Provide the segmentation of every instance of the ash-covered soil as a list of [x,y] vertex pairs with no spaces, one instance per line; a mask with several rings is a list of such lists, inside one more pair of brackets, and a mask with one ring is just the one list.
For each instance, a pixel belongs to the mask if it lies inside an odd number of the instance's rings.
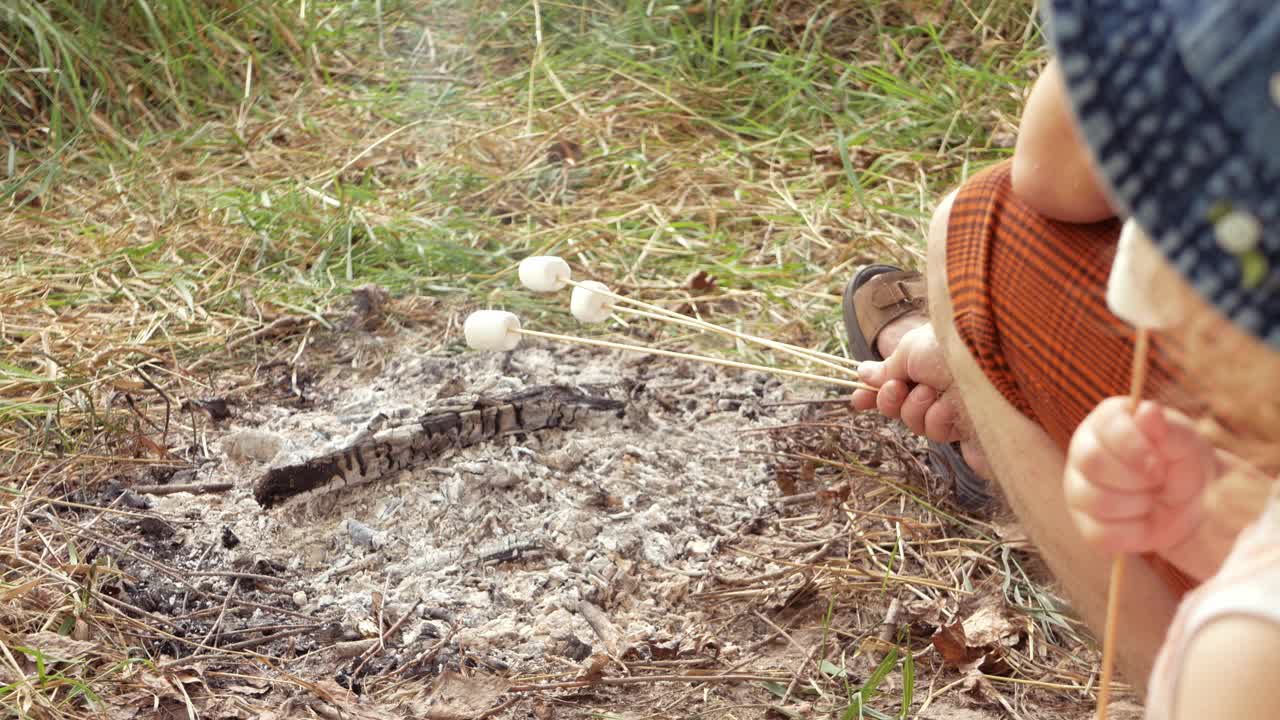
[[[406,341],[373,379],[335,373],[312,389],[309,408],[249,407],[209,438],[210,460],[185,481],[234,483],[226,494],[164,496],[153,500],[155,510],[190,522],[150,536],[165,563],[180,572],[239,571],[279,578],[279,583],[245,579],[228,607],[245,598],[307,616],[322,627],[265,644],[256,651],[285,655],[320,650],[329,644],[384,637],[387,648],[361,667],[361,675],[398,670],[447,636],[449,643],[413,673],[431,672],[464,656],[475,665],[523,675],[582,660],[606,648],[584,614],[603,608],[620,641],[661,653],[712,641],[679,604],[707,578],[719,545],[776,497],[768,435],[746,431],[793,418],[802,408],[771,406],[795,394],[771,376],[755,373],[727,375],[706,366],[528,342],[510,354],[418,355]],[[253,499],[253,484],[272,466],[288,464],[350,445],[379,413],[394,425],[436,408],[546,384],[562,384],[623,401],[622,413],[590,413],[571,428],[512,434],[467,448],[448,450],[418,467],[364,484],[266,510]],[[214,576],[202,601],[152,598],[147,609],[169,616],[208,610],[224,599],[230,580]],[[297,626],[298,616],[258,609],[248,625]],[[190,621],[187,636],[211,632],[216,615]],[[764,570],[761,560],[740,556],[732,561],[744,573]],[[174,581],[144,571],[159,586],[177,591]],[[235,624],[224,618],[217,632],[230,632]],[[314,662],[333,662],[319,652]]]
[[[875,680],[882,697],[911,697],[902,666],[887,676],[875,670],[889,652],[910,652],[916,660],[916,717],[1001,717],[1013,706],[987,673],[1041,672],[1057,660],[1053,625],[1038,625],[1010,605],[1009,562],[1026,544],[994,525],[971,525],[946,511],[948,492],[925,467],[922,442],[876,416],[850,417],[828,389],[690,363],[533,342],[507,354],[423,353],[427,337],[409,335],[385,342],[369,335],[338,356],[376,358],[376,372],[320,361],[311,373],[284,373],[279,402],[232,404],[230,416],[205,425],[188,446],[196,468],[159,476],[163,482],[229,485],[222,493],[145,495],[115,487],[103,498],[126,510],[83,525],[79,532],[117,562],[120,572],[101,583],[102,600],[143,623],[141,656],[158,659],[169,684],[203,682],[205,717],[292,717],[295,709],[357,717],[576,717],[623,708],[660,717],[727,707],[743,717],[805,716],[842,704],[830,690]],[[435,411],[546,384],[618,401],[622,409],[587,412],[568,428],[514,433],[437,454],[387,477],[264,509],[254,498],[254,487],[271,470],[333,453]],[[1084,717],[1087,703],[1053,697],[1039,704],[1052,717]],[[147,690],[110,702],[123,718],[149,703]],[[1057,673],[1072,684],[1089,681],[1074,665]],[[169,708],[178,715],[186,700],[170,693]]]

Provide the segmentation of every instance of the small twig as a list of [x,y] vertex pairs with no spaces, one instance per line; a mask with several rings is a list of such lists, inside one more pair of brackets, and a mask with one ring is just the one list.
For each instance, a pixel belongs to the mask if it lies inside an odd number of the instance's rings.
[[775,632],[770,638],[784,637],[788,642],[798,650],[803,651],[803,647],[796,642],[792,636],[766,616],[756,610],[752,610],[752,614],[772,628]]
[[162,496],[180,493],[203,494],[219,493],[229,491],[234,488],[234,483],[228,482],[209,482],[207,483],[194,483],[159,485],[142,485],[134,486],[129,489],[136,493]]
[[825,657],[825,642],[820,642],[815,644],[809,651],[790,681],[782,698],[779,704],[785,706],[802,679],[804,668],[814,662],[815,658],[821,650]]
[[160,395],[164,401],[165,405],[165,416],[162,434],[162,447],[167,447],[167,443],[173,404],[173,400],[170,395],[152,380],[143,370],[141,365],[133,367],[135,372],[145,385]]
[[331,575],[336,578],[364,569],[376,564],[383,559],[375,553],[349,563],[333,570]]
[[693,683],[712,682],[780,682],[787,678],[773,675],[738,674],[704,675],[687,674],[689,675],[660,675],[617,677],[609,677],[587,680],[514,686],[509,688],[509,692],[533,692],[547,690],[573,689],[598,685],[612,686],[667,682],[689,682]]
[[407,622],[410,617],[414,616],[421,605],[421,600],[417,600],[409,611],[404,614],[376,639],[376,643],[362,654],[360,661],[352,675],[358,677],[366,664],[374,657],[385,648],[386,642]]
[[846,405],[849,403],[849,399],[845,397],[843,398],[821,398],[797,400],[786,401],[764,402],[758,403],[762,407],[785,407],[803,405],[835,404]]
[[[1113,559],[1110,576],[1103,642],[1103,653],[1097,702],[1096,720],[1106,720],[1110,698],[1114,668],[1119,616],[1120,592],[1124,579],[1126,554],[1117,554]],[[1148,328],[1138,328],[1132,362],[1129,413],[1135,414],[1140,404],[1147,374],[1150,335]]]
[[393,678],[398,676],[405,672],[409,668],[417,666],[430,660],[440,653],[454,637],[456,630],[451,628],[447,635],[438,642],[392,672],[388,677]]
[[233,583],[225,596],[219,612],[214,622],[205,636],[201,641],[201,645],[208,645],[221,626],[231,600],[236,594],[238,590],[238,584]]
[[[291,316],[282,316],[268,324],[246,335],[241,336],[226,343],[223,349],[223,353],[230,352],[247,343],[267,335],[273,334],[287,329],[291,329],[302,324],[312,322],[310,318]],[[212,359],[215,354],[207,354],[195,360],[186,370],[193,371]]]
[[333,643],[330,647],[334,652],[337,657],[346,658],[361,656],[372,650],[376,650],[378,645],[378,638],[368,638],[359,640],[339,642]]
[[878,639],[885,643],[892,643],[895,638],[898,623],[902,607],[902,603],[898,597],[894,597],[891,601],[884,620],[881,625]]
[[601,608],[587,601],[579,601],[576,608],[604,644],[607,654],[616,659],[623,653],[619,641],[619,634],[615,626]]
[[246,640],[222,646],[222,649],[229,651],[243,650],[260,646],[277,640],[304,634],[315,630],[314,626],[308,626],[291,630],[287,630],[257,638],[253,638]]
[[825,541],[815,552],[796,563],[790,564],[776,571],[748,578],[719,578],[722,583],[732,586],[749,586],[787,576],[815,563],[823,557],[840,538],[838,536]]
[[286,579],[253,573],[230,571],[197,571],[184,573],[190,577],[223,577],[239,579],[248,579],[262,582],[279,583],[286,582]]

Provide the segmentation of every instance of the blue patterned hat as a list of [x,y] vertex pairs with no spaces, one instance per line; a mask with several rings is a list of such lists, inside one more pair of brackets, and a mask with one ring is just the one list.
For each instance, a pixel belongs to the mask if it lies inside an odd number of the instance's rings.
[[1080,127],[1117,202],[1148,232],[1164,255],[1205,299],[1242,328],[1280,349],[1280,3],[1275,0],[1049,0],[1048,28],[1057,52]]

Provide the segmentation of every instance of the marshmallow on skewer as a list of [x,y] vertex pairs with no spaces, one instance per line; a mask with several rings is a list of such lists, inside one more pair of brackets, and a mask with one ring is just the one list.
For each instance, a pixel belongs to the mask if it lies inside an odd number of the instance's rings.
[[1124,222],[1120,235],[1116,254],[1108,281],[1106,297],[1108,306],[1114,314],[1139,329],[1157,329],[1171,327],[1182,318],[1182,309],[1179,302],[1180,294],[1169,284],[1175,275],[1162,266],[1165,261],[1150,238],[1134,219]]
[[521,327],[519,319],[515,314],[506,311],[494,310],[482,310],[471,313],[464,322],[464,336],[469,347],[476,350],[497,351],[511,351],[519,344]]
[[617,300],[606,293],[610,292],[607,286],[597,281],[583,281],[573,288],[571,298],[570,309],[573,316],[581,322],[586,323],[599,323],[608,319],[613,311]]
[[571,277],[571,270],[569,266],[562,258],[555,256],[535,256],[526,258],[519,263],[518,270],[519,281],[528,289],[537,292],[553,292],[564,288]]

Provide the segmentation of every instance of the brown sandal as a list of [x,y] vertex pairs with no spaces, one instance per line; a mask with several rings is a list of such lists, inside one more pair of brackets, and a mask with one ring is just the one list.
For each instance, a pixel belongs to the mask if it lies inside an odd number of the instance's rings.
[[925,312],[927,285],[921,273],[887,265],[877,264],[863,267],[848,284],[843,294],[842,313],[853,359],[880,361],[884,359],[875,347],[876,338],[885,327],[898,318],[913,312]]

